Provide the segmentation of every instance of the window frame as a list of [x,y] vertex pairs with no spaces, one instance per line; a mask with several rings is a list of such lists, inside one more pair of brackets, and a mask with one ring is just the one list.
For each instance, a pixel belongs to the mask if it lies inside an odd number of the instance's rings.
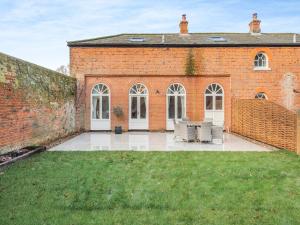
[[[111,92],[109,86],[104,83],[96,83],[91,90],[91,105],[90,109],[91,113],[91,119],[94,120],[110,120],[111,118],[111,104]],[[98,97],[99,99],[100,110],[99,113],[99,118],[93,118],[93,109],[94,111],[93,104],[93,97]],[[103,98],[101,98],[105,96],[109,97],[108,98],[108,118],[103,118],[103,111],[102,113],[103,107]],[[100,86],[103,88],[99,89],[99,87]],[[94,89],[96,92],[98,93],[94,93]],[[107,93],[104,93],[104,89],[105,91]]]
[[[255,55],[253,63],[254,69],[254,70],[258,71],[263,70],[261,71],[271,70],[269,66],[269,60],[268,55],[264,52],[259,52]],[[260,60],[255,58],[259,57],[259,55],[261,55],[265,57],[265,66],[256,65],[256,62]],[[258,63],[259,65],[259,62]]]
[[[128,95],[128,110],[129,122],[135,120],[148,120],[149,116],[149,93],[148,89],[146,85],[142,83],[135,83],[129,88]],[[145,118],[141,118],[140,109],[141,107],[141,103],[140,105],[141,98],[145,98],[145,105],[146,109]],[[137,117],[135,118],[132,117],[132,98],[133,98],[136,97]]]
[[[169,118],[169,97],[173,96],[174,98],[174,119],[176,120],[180,120],[185,117],[186,117],[186,113],[187,109],[186,110],[187,105],[186,100],[186,90],[183,84],[179,83],[172,83],[168,86],[166,94],[166,112],[167,120],[172,120],[172,118]],[[181,118],[178,118],[178,97],[182,97],[184,102],[183,103],[183,108],[181,108]]]
[[[218,83],[210,83],[206,88],[204,91],[204,110],[207,111],[223,111],[225,110],[225,106],[224,104],[225,94],[224,89],[222,85]],[[218,96],[222,97],[222,109],[216,109],[216,97]],[[209,96],[213,97],[212,98],[212,109],[207,109],[207,101],[206,97]],[[207,93],[208,90],[211,93]],[[220,91],[221,91],[221,93],[217,93]]]

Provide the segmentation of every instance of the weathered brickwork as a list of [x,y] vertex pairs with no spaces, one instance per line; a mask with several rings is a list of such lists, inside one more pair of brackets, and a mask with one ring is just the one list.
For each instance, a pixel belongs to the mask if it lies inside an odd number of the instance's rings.
[[[71,74],[78,79],[80,90],[84,90],[85,94],[79,101],[81,112],[81,125],[89,131],[90,121],[90,95],[92,86],[101,82],[105,83],[111,88],[111,105],[122,105],[125,110],[125,116],[121,123],[126,129],[128,125],[128,91],[131,85],[136,82],[144,83],[150,91],[149,102],[150,130],[156,130],[165,129],[166,119],[166,88],[175,81],[183,84],[187,91],[187,113],[190,118],[197,120],[203,118],[204,102],[204,90],[209,83],[216,82],[222,84],[225,90],[225,125],[230,128],[230,102],[231,97],[253,99],[258,92],[266,92],[268,99],[293,110],[300,108],[300,96],[294,90],[300,90],[300,48],[296,47],[212,47],[192,48],[195,59],[196,75],[189,77],[185,76],[185,66],[189,48],[184,48],[120,47],[70,47]],[[255,71],[253,64],[255,56],[259,52],[265,52],[268,57],[270,70]],[[121,122],[112,117],[112,127]],[[160,94],[155,94],[157,89]]]
[[10,151],[25,146],[42,144],[67,135],[75,131],[75,103],[76,81],[75,79],[18,59],[9,56],[4,54],[0,53],[0,152]]

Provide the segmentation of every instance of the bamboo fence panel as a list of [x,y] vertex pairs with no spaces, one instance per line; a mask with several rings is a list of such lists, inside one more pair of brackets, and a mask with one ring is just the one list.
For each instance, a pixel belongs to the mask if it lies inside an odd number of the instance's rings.
[[295,112],[290,111],[283,107],[277,104],[267,100],[249,99],[232,99],[232,123],[231,128],[232,132],[236,133],[249,138],[274,146],[279,148],[286,149],[293,151],[296,151],[297,142],[297,117]]

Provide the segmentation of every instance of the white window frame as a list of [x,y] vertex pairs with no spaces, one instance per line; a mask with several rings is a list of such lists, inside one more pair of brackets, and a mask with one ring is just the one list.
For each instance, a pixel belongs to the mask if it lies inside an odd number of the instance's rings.
[[[177,114],[178,114],[176,105],[178,105],[177,101],[177,96],[183,96],[184,98],[184,106],[182,114],[182,118],[185,118],[186,116],[186,90],[184,86],[180,83],[173,83],[169,85],[167,89],[166,100],[166,110],[167,114],[166,116],[167,120],[173,120],[169,118],[169,112],[168,97],[170,96],[174,96],[175,98],[174,97],[175,103],[174,101],[175,112],[174,116],[175,120],[182,120],[177,118]],[[168,93],[171,87],[175,85],[177,85],[181,87],[184,92],[185,93]]]
[[[110,104],[111,102],[110,89],[107,84],[101,83],[99,83],[94,85],[91,91],[91,120],[108,120],[112,119],[111,118],[110,112],[111,108]],[[99,101],[100,109],[100,117],[97,119],[98,118],[93,118],[93,96],[100,97],[100,103]],[[108,96],[109,100],[108,108],[109,114],[108,118],[101,118],[103,117],[102,112],[102,96]],[[108,94],[100,93],[96,93],[98,94],[93,93],[93,91],[97,85],[102,85],[106,87],[108,91]]]
[[[225,97],[223,86],[217,83],[212,83],[208,85],[205,90],[204,95],[204,109],[207,111],[224,111],[224,95]],[[215,91],[211,93],[207,94],[206,92],[212,84],[219,86],[222,91],[222,94],[217,94]],[[211,109],[206,109],[206,96],[212,96],[213,100],[212,104],[213,108]],[[216,109],[215,107],[216,103],[215,105],[215,100],[217,96],[221,96],[222,98],[222,109]]]
[[[272,70],[269,67],[269,59],[266,53],[262,52],[258,52],[255,56],[253,63],[254,63],[254,70],[258,71],[261,70],[265,71],[266,70]],[[256,61],[256,57],[260,56],[258,55],[263,55],[265,58],[265,66],[259,66],[255,65],[257,60]]]
[[[128,101],[128,115],[129,129],[139,129],[141,128],[133,128],[131,127],[136,125],[132,125],[132,122],[135,121],[143,121],[142,124],[144,126],[142,129],[148,129],[149,127],[149,110],[150,112],[149,103],[149,92],[147,86],[142,83],[136,83],[132,85],[129,90]],[[146,99],[146,103],[145,101],[146,107],[146,118],[140,118],[140,115],[137,116],[137,118],[131,118],[132,109],[131,108],[132,106],[131,97],[138,97],[137,107],[141,106],[140,105],[140,97],[145,97]],[[143,86],[144,88],[144,92],[142,93],[131,93],[131,90],[138,85]]]

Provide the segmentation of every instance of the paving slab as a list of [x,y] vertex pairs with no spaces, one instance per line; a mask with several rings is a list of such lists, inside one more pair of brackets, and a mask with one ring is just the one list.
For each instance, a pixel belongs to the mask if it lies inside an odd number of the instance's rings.
[[186,142],[176,139],[175,140],[172,132],[125,132],[122,134],[115,134],[111,132],[86,132],[88,133],[83,133],[56,146],[50,149],[49,151],[255,151],[253,152],[262,151],[273,151],[266,146],[251,142],[235,135],[227,133],[224,133],[224,142],[222,143],[216,140],[214,143]]

